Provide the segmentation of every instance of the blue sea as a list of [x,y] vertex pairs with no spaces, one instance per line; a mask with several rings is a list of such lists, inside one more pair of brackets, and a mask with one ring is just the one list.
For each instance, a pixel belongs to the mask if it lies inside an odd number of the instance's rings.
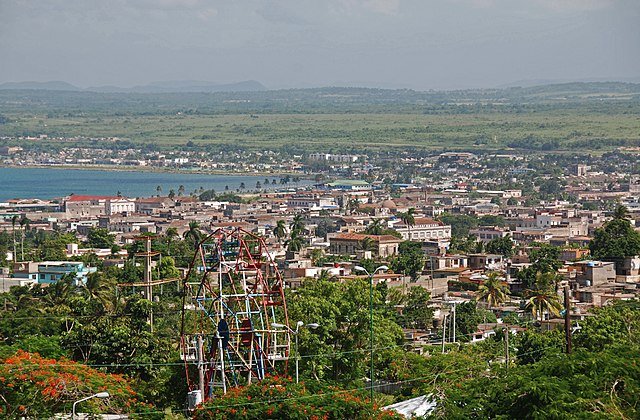
[[[206,190],[213,189],[219,193],[224,192],[227,185],[232,192],[238,189],[243,182],[247,191],[255,189],[258,180],[264,189],[265,178],[271,180],[276,179],[276,185],[269,184],[269,188],[282,188],[279,182],[281,176],[253,176],[183,173],[170,173],[68,169],[60,168],[26,168],[0,167],[0,201],[16,198],[37,198],[48,199],[66,196],[72,194],[107,195],[115,195],[119,192],[126,197],[146,197],[157,194],[157,186],[162,187],[162,194],[166,196],[172,188],[177,193],[180,185],[184,186],[186,196],[202,187]],[[309,184],[309,181],[301,181],[299,185]],[[292,183],[288,187],[296,185]]]

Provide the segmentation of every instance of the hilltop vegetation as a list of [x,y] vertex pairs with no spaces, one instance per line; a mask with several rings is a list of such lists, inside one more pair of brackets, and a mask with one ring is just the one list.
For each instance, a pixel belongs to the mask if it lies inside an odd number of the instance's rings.
[[[538,87],[442,92],[423,92],[358,88],[332,88],[247,92],[141,94],[137,93],[101,93],[81,91],[17,90],[0,90],[0,112],[7,121],[0,126],[0,136],[33,136],[42,134],[58,137],[116,137],[130,141],[132,145],[153,144],[164,149],[172,149],[190,144],[204,148],[279,149],[358,151],[396,147],[425,149],[488,150],[595,150],[640,145],[640,85],[624,83],[573,83]],[[76,140],[68,145],[99,146],[100,142]],[[50,147],[53,143],[44,140],[37,144]]]

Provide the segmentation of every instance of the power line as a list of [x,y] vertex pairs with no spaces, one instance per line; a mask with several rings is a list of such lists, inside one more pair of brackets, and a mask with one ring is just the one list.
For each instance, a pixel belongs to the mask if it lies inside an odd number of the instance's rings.
[[[269,404],[308,399],[319,397],[369,390],[370,386],[353,388],[330,392],[320,393],[316,393],[302,396],[278,399],[270,400],[252,401],[243,403],[223,405],[213,406],[207,406],[208,409],[219,409],[230,408],[263,404]],[[433,375],[408,379],[392,382],[388,382],[383,384],[373,385],[373,388],[379,388],[394,385],[398,385],[431,379],[437,380],[439,376],[466,371],[472,371],[469,367],[440,372]],[[549,346],[543,348],[520,354],[523,356],[540,352],[557,346]],[[148,415],[162,413],[166,411],[157,411],[153,412],[127,413],[131,415]],[[186,412],[190,410],[175,410],[175,412]]]

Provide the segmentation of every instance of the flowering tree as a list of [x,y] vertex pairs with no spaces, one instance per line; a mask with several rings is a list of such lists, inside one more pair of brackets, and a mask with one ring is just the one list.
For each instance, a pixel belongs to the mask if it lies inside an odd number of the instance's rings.
[[290,378],[268,377],[260,382],[243,388],[231,388],[226,394],[212,399],[200,406],[194,413],[194,419],[224,418],[229,420],[252,419],[377,419],[385,420],[404,418],[395,412],[382,410],[379,406],[370,402],[362,391],[346,390],[333,387],[327,387],[312,391],[307,388],[303,383],[295,384]]
[[153,411],[153,406],[137,400],[138,396],[122,375],[106,374],[78,363],[63,358],[58,360],[44,358],[36,353],[30,353],[20,350],[13,355],[4,359],[0,365],[0,417],[13,418],[25,417],[30,418],[47,418],[59,413],[70,413],[73,402],[103,391],[109,392],[110,399],[90,399],[79,406],[82,412],[97,413],[149,413]]

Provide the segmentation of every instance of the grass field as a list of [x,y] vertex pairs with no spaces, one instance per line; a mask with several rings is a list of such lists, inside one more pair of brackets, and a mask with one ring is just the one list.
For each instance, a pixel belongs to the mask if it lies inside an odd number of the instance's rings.
[[[419,149],[495,150],[517,149],[527,151],[603,151],[622,146],[640,146],[640,85],[619,83],[577,83],[513,89],[440,92],[424,92],[347,88],[332,88],[213,94],[103,94],[87,92],[26,91],[0,91],[0,137],[34,136],[99,138],[116,137],[138,145],[151,144],[166,150],[183,146],[190,142],[204,150],[241,148],[253,150],[278,149],[298,153],[315,150],[340,151],[362,151],[413,147]],[[58,144],[53,140],[39,140],[27,146],[60,147],[74,145],[100,146],[100,142],[88,140]]]
[[307,149],[347,149],[356,148],[375,149],[395,147],[411,147],[433,149],[504,148],[516,141],[521,141],[515,148],[526,148],[527,138],[534,137],[541,141],[558,140],[560,149],[572,149],[578,144],[596,143],[608,139],[637,145],[640,140],[640,116],[632,114],[615,115],[591,113],[581,114],[574,112],[540,112],[525,114],[506,114],[496,113],[444,115],[396,114],[297,114],[237,115],[196,115],[148,116],[47,118],[43,116],[21,117],[0,127],[0,135],[46,134],[52,137],[117,137],[130,140],[135,144],[152,143],[167,149],[183,145],[190,141],[200,146],[213,145],[237,146],[249,149],[264,149],[296,146]]

